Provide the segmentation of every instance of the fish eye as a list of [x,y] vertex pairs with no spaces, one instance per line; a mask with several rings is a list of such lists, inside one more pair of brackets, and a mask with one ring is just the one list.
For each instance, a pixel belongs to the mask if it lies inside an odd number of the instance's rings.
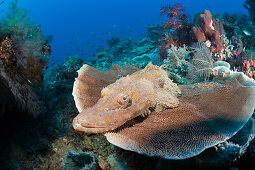
[[128,96],[126,95],[124,95],[122,99],[125,101],[126,99],[127,101]]
[[124,94],[125,95],[122,94],[118,96],[117,101],[120,105],[124,105],[128,103],[129,99],[128,95]]

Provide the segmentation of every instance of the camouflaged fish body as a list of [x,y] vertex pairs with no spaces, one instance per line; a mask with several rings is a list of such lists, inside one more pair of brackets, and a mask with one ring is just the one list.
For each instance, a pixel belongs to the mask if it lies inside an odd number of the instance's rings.
[[170,108],[174,108],[178,106],[179,102],[177,97],[181,92],[176,84],[171,81],[168,77],[166,72],[158,67],[151,64],[148,64],[144,69],[136,72],[130,75],[121,78],[114,83],[109,85],[102,90],[100,98],[95,105],[84,110],[80,112],[78,116],[73,120],[73,126],[77,131],[81,131],[89,133],[103,133],[118,128],[126,122],[138,116],[144,116],[149,115],[151,111],[155,111],[159,112]]

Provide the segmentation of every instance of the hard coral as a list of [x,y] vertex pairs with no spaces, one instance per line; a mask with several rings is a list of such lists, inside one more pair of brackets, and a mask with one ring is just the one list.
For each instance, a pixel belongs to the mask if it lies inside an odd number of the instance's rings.
[[[211,147],[228,139],[235,135],[244,125],[248,121],[252,114],[255,106],[255,102],[254,98],[255,94],[255,82],[240,74],[233,73],[229,80],[232,79],[232,83],[228,84],[210,83],[206,82],[184,86],[180,86],[183,95],[179,98],[180,104],[178,107],[160,112],[155,112],[143,120],[137,119],[129,122],[125,125],[114,131],[105,134],[109,142],[122,148],[151,156],[159,156],[168,159],[185,159],[197,155],[207,148]],[[240,101],[240,97],[245,98],[245,100]],[[240,80],[240,82],[235,81]]]
[[63,91],[70,92],[71,92],[73,84],[73,80],[74,80],[77,74],[77,72],[76,71],[81,68],[84,62],[82,59],[76,56],[69,56],[65,58],[64,62],[60,65],[55,65],[48,69],[44,75],[44,86],[48,92],[52,91],[60,93],[63,93]]

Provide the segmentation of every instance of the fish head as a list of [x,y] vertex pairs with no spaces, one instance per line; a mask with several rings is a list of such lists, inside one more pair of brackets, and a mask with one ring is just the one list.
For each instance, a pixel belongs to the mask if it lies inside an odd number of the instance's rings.
[[150,108],[155,104],[155,96],[154,85],[148,80],[144,79],[140,79],[134,80],[128,76],[122,78],[118,80],[114,83],[104,88],[101,92],[101,97],[95,105],[79,113],[77,117],[73,121],[73,125],[74,129],[78,131],[82,131],[88,133],[102,133],[113,130],[119,127],[128,121],[138,116],[142,116],[146,115],[150,112]]

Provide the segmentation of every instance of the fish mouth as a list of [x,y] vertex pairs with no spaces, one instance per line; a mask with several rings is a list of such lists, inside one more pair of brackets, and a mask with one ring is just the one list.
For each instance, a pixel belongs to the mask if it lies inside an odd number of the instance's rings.
[[74,129],[77,131],[88,133],[104,133],[110,131],[111,131],[117,128],[119,126],[113,127],[97,126],[87,124],[83,123],[79,123],[78,119],[77,117],[73,119],[73,123],[72,124]]

